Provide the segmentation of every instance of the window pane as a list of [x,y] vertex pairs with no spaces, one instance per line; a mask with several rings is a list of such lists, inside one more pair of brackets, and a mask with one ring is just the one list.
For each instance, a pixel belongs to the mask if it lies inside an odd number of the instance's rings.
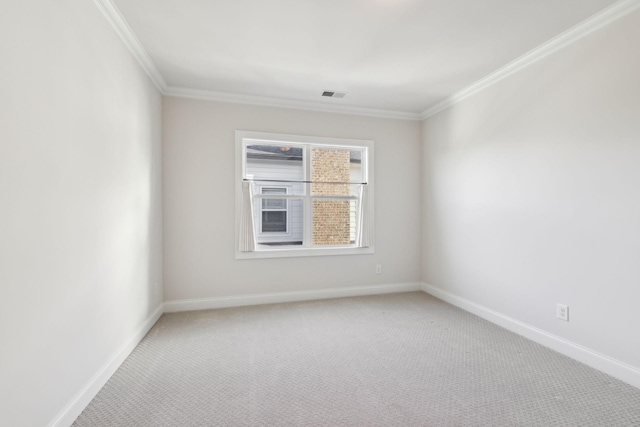
[[[277,210],[285,210],[287,206],[287,201],[284,199],[262,199],[262,209]],[[264,194],[287,194],[286,188],[271,188],[263,187],[261,191],[263,195]]]
[[[304,181],[303,148],[275,144],[273,145],[247,145],[246,150],[245,178],[251,179],[257,182],[272,183],[273,186],[283,182],[290,182],[295,183]],[[302,194],[304,187],[301,183],[293,186],[290,194]]]
[[287,211],[262,211],[262,232],[287,232]]
[[[256,238],[259,247],[267,249],[271,247],[292,246],[301,246],[303,238],[303,221],[304,205],[303,200],[299,199],[288,200],[288,211],[264,211],[259,208],[255,208],[255,222],[258,230]],[[279,216],[285,213],[286,217]],[[266,223],[266,229],[263,227]]]
[[314,199],[312,205],[313,209],[312,222],[312,227],[313,245],[349,245],[355,241],[355,225],[356,221],[355,208],[355,200]]
[[362,154],[362,150],[334,149],[311,148],[311,181],[313,182],[311,190],[311,195],[348,195],[352,192],[351,187],[348,183],[357,183],[362,182],[362,163],[361,165]]
[[287,194],[286,188],[273,188],[263,187],[262,190],[262,194]]
[[288,202],[284,199],[262,199],[262,209],[273,210],[286,210],[286,202]]

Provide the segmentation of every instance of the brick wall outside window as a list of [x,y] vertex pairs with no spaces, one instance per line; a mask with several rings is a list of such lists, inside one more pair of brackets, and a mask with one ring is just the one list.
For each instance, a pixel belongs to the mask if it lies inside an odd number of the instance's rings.
[[[312,204],[313,212],[313,223],[312,227],[313,243],[317,245],[341,245],[350,243],[350,202],[346,200],[314,199]],[[350,181],[350,152],[346,150],[311,149],[311,181],[316,182],[334,182],[345,183]],[[349,184],[337,184],[323,183],[321,184],[312,184],[311,195],[338,195],[342,196],[349,195]]]

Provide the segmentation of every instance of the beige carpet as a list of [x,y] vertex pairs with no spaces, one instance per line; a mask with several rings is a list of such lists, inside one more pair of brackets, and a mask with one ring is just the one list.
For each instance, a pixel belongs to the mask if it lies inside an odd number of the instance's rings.
[[165,314],[80,416],[73,426],[556,426],[640,426],[640,390],[422,293],[410,293],[169,314]]

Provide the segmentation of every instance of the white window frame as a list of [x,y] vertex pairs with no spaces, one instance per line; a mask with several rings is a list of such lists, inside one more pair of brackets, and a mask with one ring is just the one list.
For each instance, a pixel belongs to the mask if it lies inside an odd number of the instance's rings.
[[[267,248],[256,247],[255,251],[247,252],[239,251],[240,221],[242,206],[242,180],[253,178],[246,175],[245,152],[245,146],[253,144],[276,144],[285,143],[293,146],[297,144],[302,146],[317,145],[344,149],[346,148],[363,149],[367,159],[363,163],[362,176],[368,187],[368,193],[363,208],[368,211],[369,221],[374,225],[374,141],[365,140],[320,137],[244,131],[235,131],[236,159],[235,189],[236,195],[235,218],[235,259],[277,258],[309,256],[348,255],[359,255],[376,253],[373,243],[368,247],[357,247],[353,245],[327,246],[275,246]],[[309,202],[309,206],[305,206],[305,217],[311,217],[311,207]],[[305,227],[305,233],[311,234],[310,227]],[[256,234],[261,232],[261,227],[256,229]],[[280,187],[279,183],[274,183],[273,187]],[[305,169],[310,166],[305,164]]]

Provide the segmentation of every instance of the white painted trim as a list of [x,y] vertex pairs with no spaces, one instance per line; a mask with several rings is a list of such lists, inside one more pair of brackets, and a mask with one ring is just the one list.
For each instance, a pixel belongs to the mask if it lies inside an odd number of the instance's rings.
[[336,298],[417,291],[421,290],[421,283],[401,283],[393,284],[349,287],[312,290],[256,294],[210,298],[168,301],[164,303],[166,313],[174,312],[189,311],[233,307],[257,305]]
[[[348,246],[333,246],[328,245],[320,247],[311,247],[297,246],[293,248],[285,246],[282,247],[274,246],[268,249],[259,249],[249,252],[236,251],[235,259],[240,260],[263,259],[280,258],[313,257],[324,256],[339,256],[362,255],[369,255],[375,253],[375,246],[371,245],[368,247],[357,247],[352,245]],[[311,199],[304,199],[303,200],[308,201]],[[309,230],[309,226],[305,229]]]
[[163,93],[166,96],[195,99],[228,103],[246,104],[251,105],[295,109],[331,113],[357,115],[391,119],[412,120],[416,121],[422,119],[418,113],[368,108],[333,104],[286,99],[271,97],[267,97],[210,91],[169,86]]
[[422,290],[431,295],[511,331],[523,336],[533,341],[594,368],[621,380],[640,389],[640,369],[560,337],[507,316],[464,298],[443,290],[427,283],[422,283]]
[[158,320],[164,312],[164,304],[160,304],[153,313],[138,330],[98,371],[87,383],[84,387],[55,418],[52,422],[48,424],[48,427],[65,427],[70,426],[86,407],[130,354]]
[[137,37],[120,12],[111,0],[94,0],[94,2],[103,14],[107,20],[112,26],[143,69],[161,93],[165,93],[167,86],[166,81]]
[[640,7],[640,0],[620,0],[589,18],[574,26],[516,59],[456,93],[422,112],[419,116],[421,120],[428,118],[493,85],[505,78],[529,66],[555,52],[583,38],[605,26],[627,15]]

